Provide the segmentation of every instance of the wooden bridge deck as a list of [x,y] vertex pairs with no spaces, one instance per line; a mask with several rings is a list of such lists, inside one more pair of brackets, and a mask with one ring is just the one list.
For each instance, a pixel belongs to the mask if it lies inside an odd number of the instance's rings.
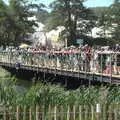
[[[120,75],[102,74],[100,73],[84,72],[85,71],[72,70],[68,69],[70,70],[58,68],[51,67],[53,68],[45,67],[39,67],[34,65],[30,66],[32,65],[20,65],[19,69],[31,71],[33,71],[37,73],[39,72],[52,74],[65,76],[77,78],[90,80],[91,81],[95,81],[104,82],[116,84],[120,84]],[[17,64],[7,63],[0,62],[0,66],[2,67],[15,68],[16,70],[19,68],[16,69],[16,65]]]

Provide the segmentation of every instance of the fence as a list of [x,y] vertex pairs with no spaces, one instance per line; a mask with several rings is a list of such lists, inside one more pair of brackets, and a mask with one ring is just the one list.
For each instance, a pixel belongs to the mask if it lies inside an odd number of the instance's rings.
[[47,105],[49,106],[44,105],[40,106],[34,106],[30,107],[26,106],[9,106],[4,107],[6,106],[0,108],[0,120],[120,120],[120,105],[116,104],[114,105],[109,105],[111,106],[105,105],[98,106],[100,105],[92,106],[87,106],[83,105],[77,106],[79,105],[67,106],[55,106]]
[[17,63],[24,65],[34,66],[41,67],[49,68],[53,69],[64,70],[70,71],[69,70],[77,72],[82,71],[86,73],[87,72],[94,74],[98,73],[102,75],[106,75],[110,76],[110,79],[112,76],[117,77],[115,76],[119,77],[120,73],[120,52],[102,53],[97,53],[97,55],[95,55],[95,52],[92,56],[91,53],[89,56],[85,55],[81,55],[84,54],[80,52],[74,53],[55,53],[57,52],[52,53],[47,51],[39,52],[35,53],[37,52],[32,53],[28,52],[19,53],[19,51],[15,51],[17,52],[0,52],[0,62],[16,64]]

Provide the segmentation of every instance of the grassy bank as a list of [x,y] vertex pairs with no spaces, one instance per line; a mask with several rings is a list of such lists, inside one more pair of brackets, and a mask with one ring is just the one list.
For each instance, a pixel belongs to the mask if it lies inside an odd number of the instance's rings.
[[8,72],[0,67],[0,77],[5,77],[5,76],[7,73]]
[[[42,111],[44,114],[43,118],[44,117],[46,117],[49,113],[49,109],[51,113],[52,114],[55,110],[54,111],[55,107],[58,111],[62,105],[62,111],[64,108],[64,116],[65,120],[66,120],[66,115],[68,115],[68,109],[70,109],[75,107],[76,111],[76,115],[78,116],[79,108],[81,109],[83,113],[82,114],[81,112],[83,119],[86,115],[85,120],[89,118],[91,119],[90,115],[86,114],[86,110],[90,114],[92,114],[92,112],[96,113],[94,111],[96,108],[96,104],[98,104],[99,103],[103,110],[102,109],[102,114],[108,117],[107,112],[110,111],[110,117],[111,115],[112,109],[114,110],[115,109],[116,111],[116,106],[120,105],[120,87],[118,86],[100,86],[98,87],[92,86],[88,88],[89,87],[82,86],[76,90],[72,91],[69,91],[59,86],[48,84],[47,85],[42,83],[37,84],[33,86],[29,89],[21,92],[17,90],[16,83],[16,78],[12,77],[14,78],[2,79],[1,77],[0,82],[0,105],[3,106],[12,106],[13,111],[16,111],[16,109],[19,109],[15,106],[19,106],[21,111],[21,113],[25,106],[26,110],[33,110],[35,113],[36,108],[34,106],[42,107]],[[72,110],[72,114],[74,113],[73,108]],[[50,106],[52,107],[51,110],[49,108]],[[35,116],[35,114],[31,114],[33,115],[34,118]]]
[[50,105],[48,104],[55,105],[94,105],[98,103],[103,104],[107,104],[120,103],[120,87],[118,86],[102,86],[98,87],[92,86],[88,88],[89,87],[82,86],[76,90],[72,91],[68,91],[63,88],[59,86],[47,84],[40,83],[33,86],[29,89],[27,91],[23,91],[21,92],[17,90],[16,85],[16,78],[12,77],[14,78],[9,78],[5,80],[1,79],[0,82],[0,102],[1,104],[18,105],[24,105],[28,106],[35,105]]

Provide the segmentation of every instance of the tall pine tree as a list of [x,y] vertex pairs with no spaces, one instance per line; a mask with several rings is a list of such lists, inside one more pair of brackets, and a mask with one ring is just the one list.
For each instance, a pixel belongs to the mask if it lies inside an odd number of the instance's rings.
[[[75,45],[77,37],[80,37],[85,35],[90,31],[94,24],[94,22],[93,22],[95,17],[91,10],[87,8],[83,5],[84,0],[55,0],[50,6],[52,9],[51,15],[49,20],[46,26],[48,28],[54,28],[61,25],[65,27],[65,29],[62,33],[62,36],[66,36],[68,40],[68,45]],[[92,23],[93,23],[93,25],[89,24]]]

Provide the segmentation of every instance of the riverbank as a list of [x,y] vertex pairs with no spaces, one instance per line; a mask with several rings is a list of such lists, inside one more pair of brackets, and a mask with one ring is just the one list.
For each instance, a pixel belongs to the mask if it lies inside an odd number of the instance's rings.
[[[18,90],[19,88],[20,92],[22,90],[31,88],[33,84],[32,81],[25,80],[14,78],[16,79],[16,83],[15,83],[17,87]],[[4,69],[0,67],[0,80],[4,79],[8,79],[9,78],[5,76],[10,76],[10,73],[8,72]],[[12,78],[11,76],[10,78]]]
[[5,77],[6,76],[8,72],[0,67],[0,78],[3,77]]

